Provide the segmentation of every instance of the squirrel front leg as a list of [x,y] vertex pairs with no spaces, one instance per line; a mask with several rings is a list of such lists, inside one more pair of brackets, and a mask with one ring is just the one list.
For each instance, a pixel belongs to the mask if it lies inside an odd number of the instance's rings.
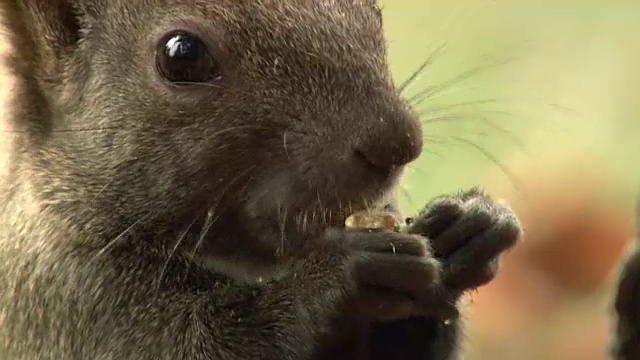
[[[435,199],[416,217],[408,232],[422,235],[429,239],[429,243],[434,255],[442,264],[441,283],[439,287],[432,289],[433,306],[437,307],[441,304],[459,306],[458,301],[464,293],[486,284],[497,276],[501,254],[513,247],[522,236],[522,229],[516,216],[511,210],[490,198],[477,189],[473,189],[454,196],[442,196]],[[462,346],[463,322],[461,318],[449,319],[430,317],[414,317],[409,319],[375,325],[369,339],[368,360],[454,360],[460,358]]]

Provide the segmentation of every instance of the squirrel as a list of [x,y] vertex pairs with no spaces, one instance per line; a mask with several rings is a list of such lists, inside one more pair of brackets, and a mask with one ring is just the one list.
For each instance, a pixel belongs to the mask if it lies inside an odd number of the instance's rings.
[[[618,270],[617,281],[614,285],[613,296],[613,306],[614,323],[612,335],[610,342],[610,354],[612,359],[619,360],[631,360],[640,359],[640,245],[640,233],[638,233],[635,240],[631,243],[627,254],[620,261],[620,267]],[[640,202],[638,202],[636,213],[636,217],[640,220]],[[639,223],[637,221],[636,228],[640,231]]]
[[413,359],[446,360],[459,358],[463,344],[462,294],[490,282],[498,272],[501,255],[516,244],[523,234],[516,214],[477,188],[432,199],[404,232],[347,230],[343,223],[350,213],[378,208],[399,212],[394,196],[405,167],[421,155],[423,145],[420,118],[398,93],[388,69],[381,11],[375,0],[145,0],[4,0],[0,6],[10,49],[5,65],[15,79],[3,140],[9,150],[5,174],[0,180],[0,358],[10,360],[41,359],[188,359]]

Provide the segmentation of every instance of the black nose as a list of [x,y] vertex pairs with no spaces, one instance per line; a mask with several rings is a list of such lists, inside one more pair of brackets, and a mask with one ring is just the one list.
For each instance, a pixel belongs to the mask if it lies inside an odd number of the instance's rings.
[[373,121],[366,131],[363,132],[360,141],[355,148],[355,156],[368,164],[370,168],[380,171],[389,171],[395,168],[403,166],[418,158],[422,151],[423,143],[420,123],[416,115],[407,111],[401,111],[385,117],[380,117],[377,121]]

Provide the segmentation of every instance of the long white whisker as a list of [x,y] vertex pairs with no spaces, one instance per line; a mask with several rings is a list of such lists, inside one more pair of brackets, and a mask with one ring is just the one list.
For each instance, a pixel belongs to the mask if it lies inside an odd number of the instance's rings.
[[97,253],[92,257],[91,261],[93,261],[104,254],[108,251],[112,249],[122,239],[136,226],[144,220],[148,218],[151,215],[149,214],[141,217],[135,222],[128,227],[117,236],[111,240]]
[[169,254],[160,272],[157,282],[157,289],[159,290],[165,272],[174,254],[177,250],[185,238],[188,233],[195,223],[195,218],[189,225],[182,233],[174,245]]
[[211,209],[207,212],[207,216],[203,225],[199,238],[194,247],[191,253],[190,258],[193,260],[197,251],[201,245],[209,231],[215,222],[218,218],[218,216],[214,217],[214,209]]

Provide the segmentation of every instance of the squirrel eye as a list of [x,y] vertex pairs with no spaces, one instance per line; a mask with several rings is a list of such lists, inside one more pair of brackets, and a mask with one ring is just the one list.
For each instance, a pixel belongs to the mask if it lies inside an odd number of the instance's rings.
[[156,60],[156,65],[161,76],[168,81],[178,84],[185,83],[185,85],[208,82],[215,80],[221,76],[219,67],[217,63],[210,54],[206,45],[197,36],[184,32],[174,32],[167,36],[160,42]]

